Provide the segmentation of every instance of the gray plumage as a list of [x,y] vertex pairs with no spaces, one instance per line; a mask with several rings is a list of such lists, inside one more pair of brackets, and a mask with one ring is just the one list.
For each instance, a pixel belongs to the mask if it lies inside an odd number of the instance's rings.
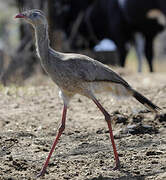
[[[102,82],[108,82],[117,84],[122,85],[130,90],[130,87],[126,81],[125,81],[118,75],[109,68],[101,63],[91,58],[84,55],[79,54],[65,53],[61,53],[54,50],[49,46],[48,33],[47,28],[47,24],[44,25],[36,26],[35,27],[37,53],[41,61],[42,66],[52,79],[59,87],[63,93],[66,97],[69,93],[71,96],[77,93],[84,95],[89,97],[90,93],[93,94],[92,90],[96,91],[96,86]],[[95,89],[93,89],[93,85],[92,82],[95,82]],[[107,83],[104,83],[103,86],[107,85]],[[116,95],[116,90],[115,93]]]
[[60,94],[64,101],[64,107],[62,119],[62,123],[55,141],[43,168],[40,175],[43,175],[48,164],[49,160],[57,142],[63,131],[65,127],[66,114],[68,103],[71,97],[78,93],[92,99],[104,115],[109,128],[110,135],[113,147],[116,164],[116,168],[119,168],[120,163],[116,149],[112,132],[110,115],[108,113],[100,104],[95,97],[95,93],[106,91],[118,96],[132,96],[136,98],[140,102],[152,111],[156,112],[159,108],[150,101],[135,90],[122,78],[118,74],[113,71],[107,66],[87,56],[79,54],[69,53],[61,53],[56,51],[51,48],[49,44],[48,31],[48,26],[47,21],[42,11],[38,10],[30,10],[20,14],[15,17],[18,18],[23,18],[34,27],[35,31],[37,53],[40,59],[42,66],[52,79],[56,83],[60,89]]
[[[78,93],[85,96],[89,97],[94,96],[94,93],[99,93],[105,91],[109,91],[113,94],[119,96],[125,96],[134,95],[136,91],[132,89],[130,85],[116,73],[107,66],[87,56],[79,54],[65,53],[61,53],[54,50],[49,46],[48,29],[47,31],[48,25],[46,19],[42,12],[37,10],[39,12],[41,18],[42,24],[33,24],[34,28],[35,28],[37,52],[42,64],[43,68],[45,69],[52,79],[59,87],[62,92],[62,95],[69,99],[75,94]],[[146,101],[146,107],[154,111],[159,108],[148,101]],[[32,10],[25,13],[31,13],[36,10]],[[145,105],[145,102],[140,101],[141,103]],[[139,101],[137,96],[136,100],[137,99]]]

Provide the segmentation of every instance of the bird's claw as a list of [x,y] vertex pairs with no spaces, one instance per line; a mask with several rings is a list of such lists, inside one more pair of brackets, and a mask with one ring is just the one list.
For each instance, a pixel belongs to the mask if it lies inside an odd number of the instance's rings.
[[120,170],[121,164],[120,166],[120,162],[119,159],[116,163],[116,166],[112,169],[115,170]]
[[42,169],[41,171],[37,176],[37,178],[44,176],[46,172],[46,169]]

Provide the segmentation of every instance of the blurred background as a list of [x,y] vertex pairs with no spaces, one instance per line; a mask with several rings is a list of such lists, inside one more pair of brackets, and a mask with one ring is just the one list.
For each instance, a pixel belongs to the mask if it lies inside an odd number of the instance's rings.
[[[132,0],[132,4],[124,4],[126,3],[130,3],[130,0],[48,0],[42,1],[44,0],[0,0],[0,71],[1,83],[5,85],[16,83],[19,84],[23,84],[35,76],[41,76],[46,75],[41,68],[40,64],[35,51],[35,42],[33,29],[28,25],[13,18],[17,13],[34,8],[43,10],[48,18],[49,27],[50,43],[52,47],[59,51],[66,52],[75,52],[85,54],[98,60],[115,68],[123,66],[121,61],[125,60],[125,70],[134,73],[141,71],[144,73],[150,73],[149,66],[146,59],[149,58],[153,65],[153,71],[164,73],[166,72],[166,42],[165,19],[164,10],[166,13],[166,9],[160,9],[161,6],[152,7],[150,5],[156,0],[147,0],[143,5],[139,2],[143,0],[137,0],[137,4]],[[137,67],[140,62],[140,68]],[[141,58],[142,60],[142,69],[141,66]],[[135,10],[135,8],[139,10],[139,12]],[[150,52],[151,48],[153,52]]]

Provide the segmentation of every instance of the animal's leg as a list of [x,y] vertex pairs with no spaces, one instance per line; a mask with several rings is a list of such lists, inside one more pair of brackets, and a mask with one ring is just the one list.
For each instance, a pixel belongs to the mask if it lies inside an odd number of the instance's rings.
[[57,145],[57,143],[65,128],[66,116],[67,110],[67,106],[65,103],[64,105],[62,117],[61,125],[58,130],[58,133],[54,142],[47,158],[39,175],[37,176],[39,177],[44,175],[50,159],[52,154],[54,150],[56,145]]
[[136,33],[134,37],[136,38],[134,38],[135,46],[136,53],[138,60],[138,72],[142,72],[142,63],[144,52],[145,42],[143,37],[140,33]]
[[93,97],[93,99],[92,99],[97,106],[104,115],[105,117],[105,119],[107,123],[109,130],[110,137],[112,144],[114,153],[114,157],[115,159],[116,165],[114,169],[115,170],[120,168],[120,162],[119,157],[117,152],[116,147],[114,140],[114,138],[112,130],[111,122],[111,118],[109,114],[102,106],[97,100],[97,99]]
[[127,50],[127,46],[126,48],[127,44],[126,42],[126,45],[121,45],[116,47],[118,47],[119,55],[120,65],[121,67],[125,67],[125,63],[126,57],[128,51]]
[[150,73],[151,72],[155,71],[153,69],[153,61],[152,63],[153,59],[153,55],[154,57],[153,52],[153,46],[152,39],[150,38],[146,38],[145,47],[145,55],[147,59],[149,66]]

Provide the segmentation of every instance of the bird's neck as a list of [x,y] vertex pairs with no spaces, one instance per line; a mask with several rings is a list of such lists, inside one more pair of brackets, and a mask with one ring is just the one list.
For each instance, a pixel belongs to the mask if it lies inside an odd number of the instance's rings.
[[[48,74],[51,69],[52,65],[52,59],[54,59],[54,64],[56,63],[60,63],[62,62],[60,57],[62,53],[56,51],[51,48],[49,44],[48,29],[48,27],[43,25],[36,27],[35,30],[36,43],[36,47],[37,53],[40,59],[42,67],[43,67]],[[54,58],[51,58],[53,54]]]
[[48,30],[47,26],[43,25],[40,25],[35,28],[36,44],[37,55],[38,55],[43,65],[44,65],[49,62],[47,62],[49,58],[48,55],[49,57],[49,47],[50,49],[49,43]]

